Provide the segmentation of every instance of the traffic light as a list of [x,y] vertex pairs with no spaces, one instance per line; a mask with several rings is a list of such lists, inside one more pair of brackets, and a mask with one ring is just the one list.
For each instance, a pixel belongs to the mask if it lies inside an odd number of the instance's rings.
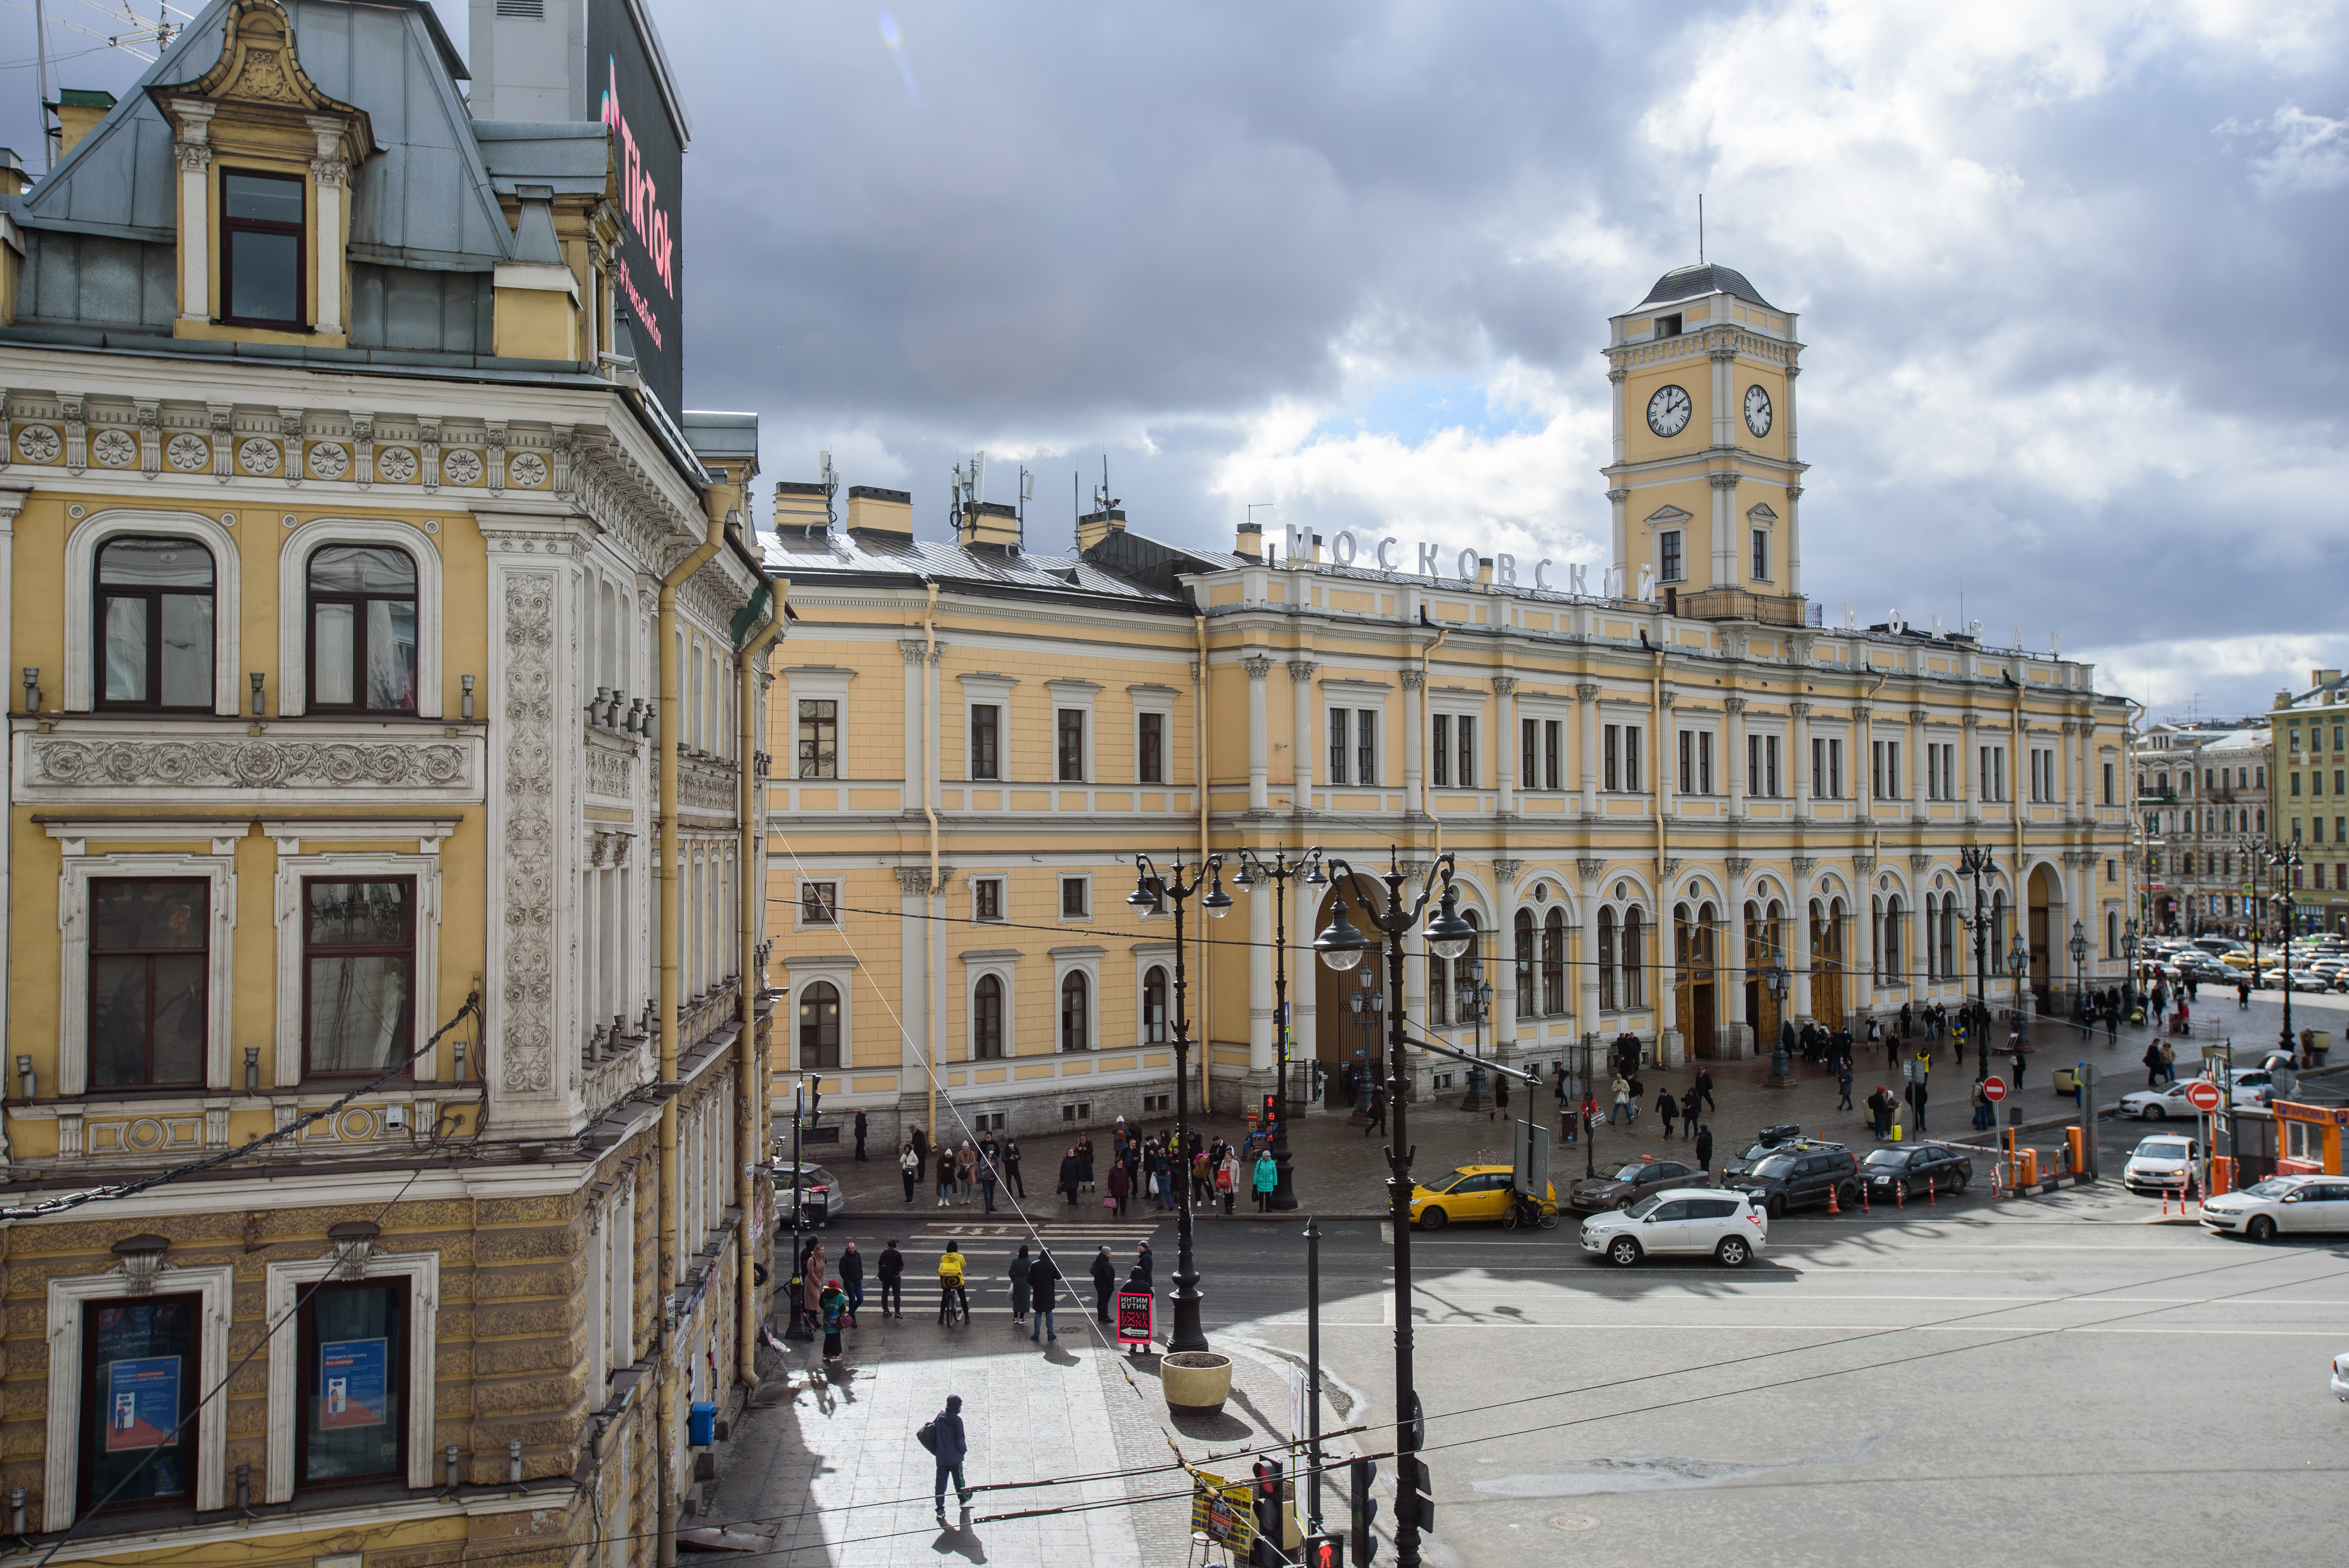
[[1369,1568],[1376,1554],[1378,1543],[1371,1532],[1379,1505],[1371,1491],[1379,1472],[1376,1461],[1358,1457],[1350,1462],[1351,1563],[1354,1568]]
[[1432,1486],[1425,1465],[1414,1453],[1398,1455],[1397,1505],[1397,1522],[1413,1523],[1423,1532],[1433,1532],[1433,1507]]
[[1277,1093],[1268,1093],[1262,1097],[1260,1128],[1268,1129],[1279,1119],[1279,1100]]
[[1284,1547],[1282,1466],[1278,1460],[1267,1460],[1255,1462],[1252,1469],[1255,1479],[1251,1500],[1257,1535],[1251,1545],[1251,1563],[1275,1568],[1288,1562]]
[[1330,1532],[1311,1538],[1305,1544],[1303,1561],[1305,1568],[1344,1568],[1346,1538],[1343,1533]]

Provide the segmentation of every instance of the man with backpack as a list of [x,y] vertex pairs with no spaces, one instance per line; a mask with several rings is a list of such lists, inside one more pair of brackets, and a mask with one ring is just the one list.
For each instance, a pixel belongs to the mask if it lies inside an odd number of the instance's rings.
[[949,1477],[955,1485],[959,1504],[967,1508],[974,1493],[967,1486],[963,1470],[968,1453],[967,1435],[960,1413],[962,1401],[959,1396],[948,1396],[944,1409],[916,1433],[917,1439],[934,1456],[936,1462],[934,1508],[937,1524],[943,1529],[947,1524],[943,1500]]

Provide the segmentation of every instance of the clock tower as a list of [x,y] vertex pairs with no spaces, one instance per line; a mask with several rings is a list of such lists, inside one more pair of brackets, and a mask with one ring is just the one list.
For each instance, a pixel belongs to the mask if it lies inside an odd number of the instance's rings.
[[1660,602],[1670,593],[1684,614],[1802,624],[1798,511],[1803,467],[1796,456],[1794,386],[1800,351],[1795,315],[1772,305],[1736,270],[1702,264],[1675,269],[1660,278],[1636,309],[1609,318],[1609,377],[1613,388],[1612,460],[1605,469],[1611,506],[1613,559],[1624,595],[1651,581]]

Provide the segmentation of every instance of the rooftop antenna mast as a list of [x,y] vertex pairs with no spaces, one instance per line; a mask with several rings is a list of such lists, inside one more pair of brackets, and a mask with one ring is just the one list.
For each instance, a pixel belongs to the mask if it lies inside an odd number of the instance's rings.
[[1703,195],[1700,191],[1697,201],[1699,226],[1700,265],[1704,264],[1705,255],[1703,207]]
[[1024,515],[1026,503],[1033,499],[1035,474],[1021,465],[1019,469],[1019,492],[1018,522],[1020,545],[1024,550]]
[[1114,509],[1120,505],[1119,500],[1112,495],[1110,488],[1108,461],[1105,452],[1102,457],[1102,478],[1094,496],[1094,509],[1097,513]]
[[37,96],[36,108],[42,129],[45,172],[54,169],[55,157],[53,135],[49,128],[48,93],[47,67],[47,29],[45,0],[35,0],[36,39],[36,68]]
[[826,449],[819,453],[820,462],[819,481],[824,493],[826,511],[826,528],[828,532],[836,521],[834,500],[838,487],[838,477],[833,462],[832,454]]

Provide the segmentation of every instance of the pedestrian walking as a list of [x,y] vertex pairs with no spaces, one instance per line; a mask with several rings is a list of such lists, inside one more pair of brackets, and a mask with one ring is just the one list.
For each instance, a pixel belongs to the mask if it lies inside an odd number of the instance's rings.
[[1237,1188],[1240,1180],[1237,1152],[1227,1147],[1216,1168],[1215,1180],[1216,1191],[1221,1200],[1223,1213],[1227,1217],[1235,1212]]
[[1854,1079],[1851,1064],[1847,1060],[1837,1062],[1837,1079],[1839,1094],[1838,1109],[1848,1110],[1852,1109],[1851,1091]]
[[859,1162],[866,1162],[868,1159],[865,1147],[869,1126],[867,1113],[864,1108],[860,1107],[855,1114],[854,1124],[854,1135],[855,1142],[854,1160]]
[[1992,1102],[1989,1099],[1982,1083],[1978,1081],[1972,1087],[1971,1099],[1972,1109],[1972,1126],[1977,1131],[1991,1129],[1993,1113],[1992,1109]]
[[1093,1145],[1088,1134],[1081,1137],[1075,1148],[1080,1166],[1080,1176],[1084,1191],[1092,1191],[1096,1190]]
[[837,1278],[828,1282],[819,1299],[819,1309],[823,1336],[823,1357],[828,1362],[837,1362],[843,1355],[842,1329],[848,1305],[847,1295]]
[[903,1320],[902,1279],[905,1261],[894,1238],[887,1241],[876,1264],[876,1278],[879,1285],[881,1308],[884,1317]]
[[985,1212],[989,1213],[996,1212],[996,1198],[999,1172],[994,1151],[990,1149],[983,1149],[978,1154],[978,1170]]
[[1700,1067],[1694,1081],[1694,1088],[1706,1112],[1718,1113],[1713,1096],[1713,1080],[1708,1069]]
[[848,1301],[847,1321],[850,1326],[856,1326],[855,1314],[864,1299],[864,1259],[853,1240],[846,1243],[840,1264],[840,1275]]
[[1499,1114],[1506,1114],[1509,1106],[1510,1077],[1506,1073],[1496,1071],[1494,1075],[1495,1109],[1488,1117],[1488,1121],[1496,1120]]
[[1114,1292],[1115,1275],[1114,1266],[1108,1246],[1102,1245],[1089,1270],[1095,1290],[1097,1320],[1104,1325],[1111,1322],[1111,1303]]
[[1713,1139],[1708,1124],[1700,1124],[1695,1141],[1695,1156],[1701,1170],[1710,1175],[1710,1164],[1713,1150]]
[[1073,1206],[1078,1201],[1081,1184],[1081,1169],[1074,1145],[1071,1147],[1061,1161],[1058,1190],[1064,1194],[1067,1206]]
[[1135,1268],[1148,1288],[1154,1289],[1154,1256],[1148,1243],[1137,1243]]
[[809,1333],[812,1335],[818,1327],[821,1297],[828,1275],[824,1250],[819,1237],[811,1241],[802,1257],[801,1272],[802,1312]]
[[2147,1070],[2147,1088],[2158,1088],[2161,1082],[2162,1068],[2161,1048],[2158,1041],[2148,1041],[2142,1060]]
[[905,1206],[911,1206],[919,1177],[920,1163],[910,1137],[901,1148],[899,1159],[903,1179]]
[[1656,1103],[1660,1126],[1660,1136],[1667,1140],[1672,1136],[1677,1117],[1677,1102],[1669,1087],[1661,1087]]
[[1696,1089],[1692,1087],[1682,1096],[1681,1106],[1684,1139],[1693,1139],[1698,1126],[1699,1109],[1699,1098]]
[[1271,1201],[1278,1183],[1278,1166],[1268,1150],[1260,1154],[1253,1171],[1253,1183],[1257,1211],[1260,1212],[1271,1212]]
[[934,1417],[929,1428],[933,1435],[932,1449],[936,1460],[936,1482],[934,1490],[934,1508],[937,1523],[943,1529],[946,1524],[944,1500],[948,1480],[951,1477],[959,1504],[967,1507],[973,1494],[966,1484],[964,1470],[968,1454],[968,1443],[961,1411],[963,1402],[959,1396],[948,1396],[943,1410]]
[[917,1123],[911,1131],[910,1140],[916,1160],[916,1186],[926,1183],[927,1159],[930,1151],[928,1137],[925,1129]]
[[1369,1109],[1369,1117],[1364,1127],[1364,1137],[1368,1137],[1373,1129],[1382,1135],[1386,1133],[1387,1093],[1383,1087],[1376,1087],[1371,1092]]
[[1003,1147],[1002,1167],[1005,1179],[1015,1195],[1024,1202],[1026,1195],[1020,1175],[1020,1153],[1016,1140],[1007,1140]]
[[1031,1262],[1029,1244],[1023,1243],[1007,1268],[1009,1281],[1012,1319],[1016,1326],[1024,1324],[1030,1309]]
[[[2175,1047],[2165,1041],[2159,1047],[2161,1070],[2164,1082],[2173,1084],[2177,1081],[2176,1057]],[[2181,1006],[2179,1010],[2182,1017],[2184,1010]]]
[[1123,1219],[1126,1214],[1131,1179],[1127,1167],[1122,1161],[1112,1164],[1108,1172],[1109,1194],[1116,1215]]
[[945,1326],[948,1303],[952,1301],[960,1305],[964,1320],[968,1321],[969,1304],[965,1280],[966,1258],[959,1253],[958,1243],[949,1240],[936,1267],[940,1295],[937,1322]]
[[2119,1008],[2117,1003],[2108,1003],[2104,1009],[2104,1019],[2107,1031],[2107,1048],[2116,1047],[2119,1019]]
[[1619,1072],[1613,1079],[1611,1086],[1613,1099],[1608,1117],[1609,1124],[1614,1123],[1619,1114],[1626,1115],[1627,1122],[1636,1118],[1636,1105],[1630,1099],[1630,1081]]
[[1031,1328],[1031,1342],[1058,1340],[1054,1322],[1058,1284],[1061,1274],[1048,1247],[1040,1247],[1039,1255],[1029,1270],[1028,1277],[1032,1297],[1030,1305],[1034,1319]]

